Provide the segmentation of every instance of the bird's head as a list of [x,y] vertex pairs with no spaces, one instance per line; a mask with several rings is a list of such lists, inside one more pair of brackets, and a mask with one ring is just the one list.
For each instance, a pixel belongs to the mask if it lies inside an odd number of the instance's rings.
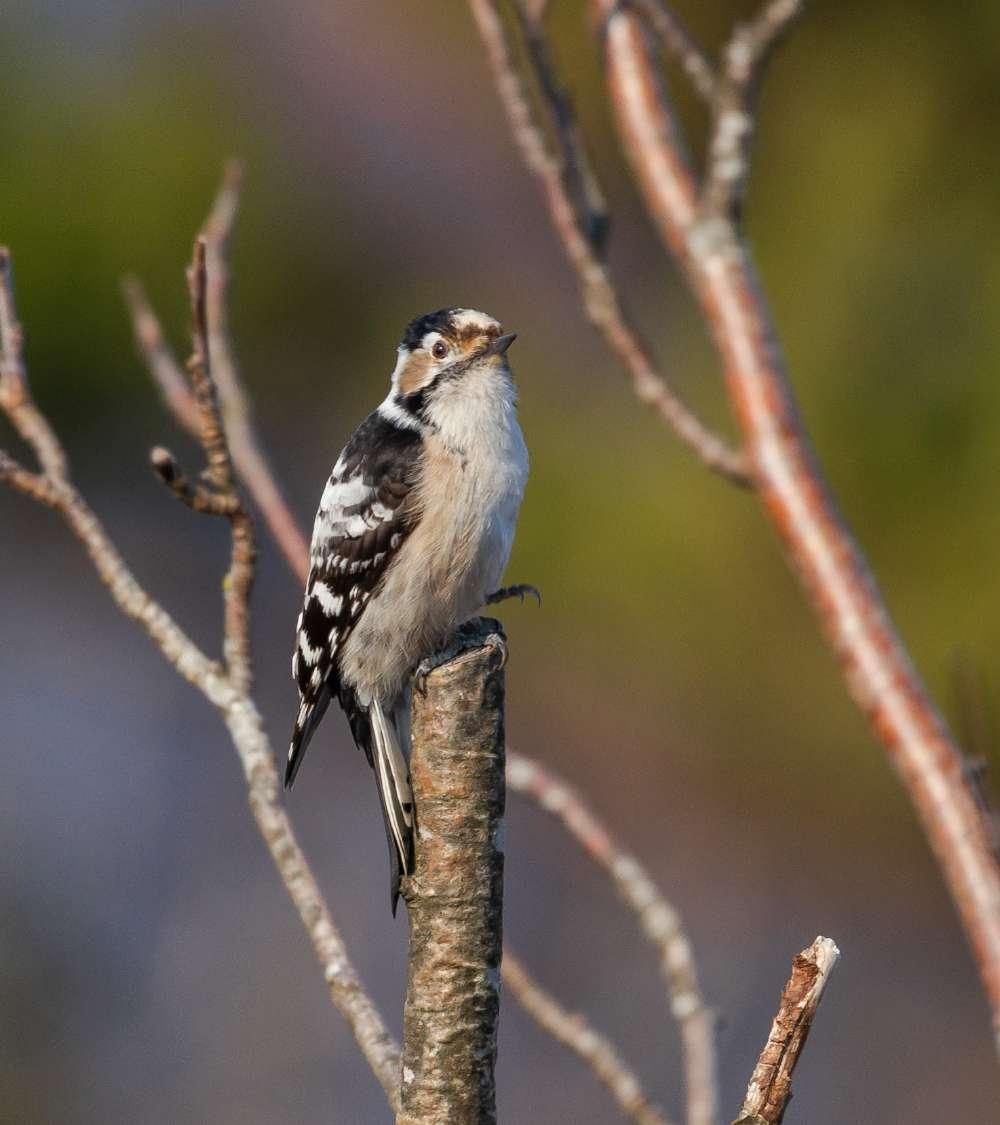
[[500,391],[513,391],[505,352],[515,338],[515,333],[502,334],[502,325],[494,318],[480,311],[462,308],[446,308],[415,318],[407,327],[397,352],[397,363],[392,375],[392,399],[403,411],[425,422],[433,421],[434,411],[468,398],[476,399]]

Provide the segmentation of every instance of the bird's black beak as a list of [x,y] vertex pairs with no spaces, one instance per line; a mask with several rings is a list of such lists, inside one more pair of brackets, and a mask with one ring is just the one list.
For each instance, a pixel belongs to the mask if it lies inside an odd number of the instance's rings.
[[485,353],[487,355],[503,355],[514,341],[517,337],[517,333],[508,333],[508,334],[500,336],[491,342]]

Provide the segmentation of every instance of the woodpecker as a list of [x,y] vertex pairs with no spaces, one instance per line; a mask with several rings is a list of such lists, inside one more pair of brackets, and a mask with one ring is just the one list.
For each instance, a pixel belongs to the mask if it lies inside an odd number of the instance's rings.
[[497,591],[510,553],[528,469],[528,455],[516,414],[516,393],[506,354],[516,334],[503,334],[499,321],[475,309],[447,308],[418,317],[409,324],[400,343],[387,397],[357,428],[340,455],[325,486],[315,520],[304,603],[297,622],[292,672],[300,697],[285,773],[285,788],[293,784],[307,747],[331,700],[336,698],[347,716],[353,736],[374,771],[390,853],[390,906],[395,915],[401,877],[412,872],[414,813],[408,766],[410,674],[445,642],[455,628],[489,602],[534,589],[519,586]]

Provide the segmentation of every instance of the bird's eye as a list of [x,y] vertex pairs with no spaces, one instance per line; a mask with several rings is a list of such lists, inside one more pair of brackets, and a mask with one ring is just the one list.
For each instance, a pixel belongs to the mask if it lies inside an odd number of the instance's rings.
[[439,340],[432,345],[431,353],[434,358],[440,360],[445,358],[448,353],[448,347],[443,341]]

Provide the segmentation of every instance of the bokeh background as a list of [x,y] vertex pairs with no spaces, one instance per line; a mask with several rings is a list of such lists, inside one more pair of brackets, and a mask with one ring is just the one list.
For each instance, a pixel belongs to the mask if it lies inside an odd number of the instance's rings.
[[[754,500],[706,474],[634,400],[580,309],[575,283],[509,135],[463,3],[34,2],[7,8],[0,38],[0,239],[12,246],[35,391],[66,439],[80,483],[144,582],[206,647],[217,645],[225,530],[180,509],[151,479],[146,451],[163,440],[193,461],[136,360],[117,286],[124,271],[138,271],[183,351],[187,329],[182,269],[227,155],[245,157],[248,183],[235,242],[234,334],[265,439],[296,513],[309,522],[327,470],[353,425],[382,396],[398,335],[409,316],[447,303],[486,308],[520,333],[513,355],[534,466],[509,577],[541,587],[544,608],[508,606],[510,742],[571,776],[674,900],[690,928],[705,993],[718,1012],[723,1105],[735,1112],[794,952],[823,932],[844,951],[799,1072],[789,1122],[997,1122],[1000,1092],[985,1003],[941,881],[890,767],[860,719]],[[17,496],[0,494],[0,1118],[14,1122],[387,1122],[385,1100],[328,1000],[306,940],[247,815],[240,767],[214,712],[116,612],[60,523]],[[775,61],[765,95],[748,224],[806,418],[840,501],[868,553],[919,666],[955,723],[989,728],[989,700],[998,669],[999,206],[1000,7],[993,2],[817,2]],[[653,956],[607,886],[536,810],[509,800],[506,936],[549,987],[614,1037],[662,1104],[680,1113],[678,1049]],[[407,925],[385,911],[385,850],[370,773],[332,712],[291,800],[295,820],[363,976],[394,1028],[400,1024]],[[701,412],[728,429],[717,364],[691,302],[653,237],[620,161],[582,4],[555,3],[558,58],[586,123],[615,218],[610,263],[665,367]],[[510,998],[503,1008],[499,1073],[501,1118],[510,1123],[615,1121],[615,1106],[574,1058],[543,1037]],[[255,596],[258,696],[276,746],[284,745],[296,700],[287,667],[299,591],[266,541]],[[677,3],[711,45],[748,5]],[[956,660],[986,684],[975,706],[951,703]],[[705,125],[697,104],[678,93],[697,154]],[[1000,763],[989,736],[976,748]]]

